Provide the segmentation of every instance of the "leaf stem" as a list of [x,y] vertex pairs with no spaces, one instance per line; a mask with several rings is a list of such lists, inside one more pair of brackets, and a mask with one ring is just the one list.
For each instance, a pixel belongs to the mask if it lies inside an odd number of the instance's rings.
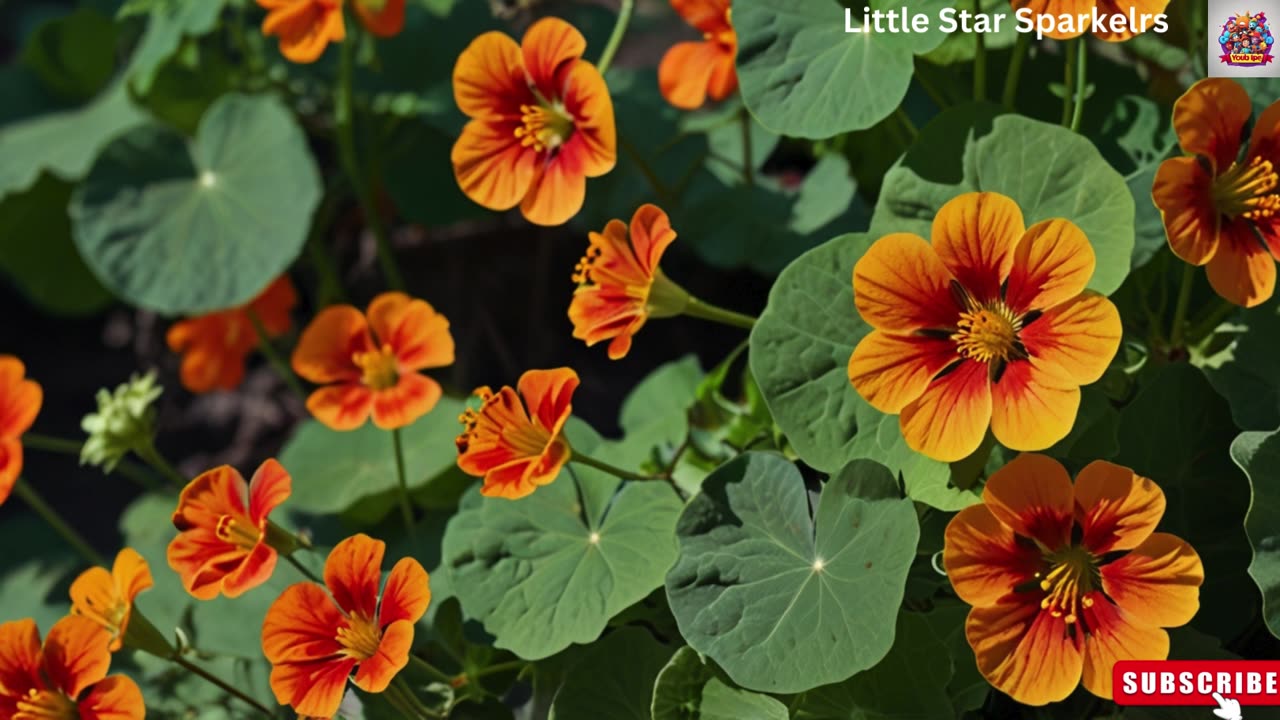
[[104,557],[100,554],[50,506],[46,503],[36,490],[23,478],[18,477],[13,489],[14,493],[24,500],[39,517],[90,564],[95,566],[110,567]]
[[658,475],[648,475],[625,470],[583,454],[574,451],[570,457],[571,462],[576,462],[625,480],[642,481],[670,481],[670,476],[664,474]]
[[1002,105],[1009,111],[1014,111],[1020,78],[1030,45],[1030,33],[1018,33],[1012,52],[1009,69],[1006,75],[1002,98]]
[[171,659],[174,664],[201,678],[232,696],[249,705],[268,718],[274,717],[274,713],[264,705],[250,696],[246,693],[201,667],[193,663],[180,655],[175,655]]
[[456,676],[451,676],[417,655],[411,653],[409,657],[410,662],[413,666],[431,677],[435,680],[448,684],[452,684]]
[[597,64],[600,74],[604,75],[610,67],[626,33],[634,10],[634,0],[621,0],[619,11],[611,34]]
[[284,555],[284,559],[290,564],[301,574],[310,581],[323,586],[325,582],[314,573],[303,565],[293,554]]
[[1075,84],[1074,73],[1076,61],[1075,56],[1079,49],[1078,43],[1067,41],[1065,45],[1063,107],[1061,120],[1060,124],[1064,127],[1069,127],[1072,115],[1075,92]]
[[1088,92],[1087,73],[1087,60],[1088,56],[1087,35],[1081,35],[1076,42],[1078,49],[1076,55],[1077,66],[1076,71],[1076,95],[1073,108],[1070,129],[1074,132],[1079,132],[1085,103]]
[[[979,102],[986,101],[987,65],[985,39],[983,33],[974,33],[975,45],[973,91],[974,101]],[[976,15],[982,16],[981,0],[973,0],[973,9]]]
[[1206,315],[1193,323],[1188,334],[1189,343],[1194,344],[1207,337],[1230,316],[1241,308],[1225,300],[1220,300],[1219,305]]
[[412,541],[416,540],[416,533],[414,525],[414,516],[407,481],[401,434],[401,428],[396,428],[391,431],[393,442],[398,484],[398,498],[402,516],[408,537]]
[[1195,272],[1197,267],[1185,262],[1175,308],[1173,322],[1170,335],[1170,344],[1172,348],[1179,348],[1183,346],[1185,335],[1185,327],[1194,281]]
[[149,440],[143,445],[134,449],[134,453],[148,465],[180,490],[187,485],[187,479],[178,471],[160,454],[153,441]]
[[513,660],[508,662],[499,663],[485,667],[470,676],[473,680],[496,674],[513,670],[521,671],[531,663],[523,660]]
[[[83,444],[79,441],[42,435],[35,433],[24,433],[21,438],[22,443],[25,447],[36,450],[57,453],[79,457]],[[141,468],[129,461],[121,461],[115,468],[122,475],[140,487],[143,491],[154,491],[160,489],[154,478]]]
[[683,310],[684,315],[716,322],[734,327],[750,330],[755,326],[756,318],[715,306],[700,300],[690,295],[687,306]]
[[258,337],[260,350],[288,387],[300,398],[305,402],[307,395],[300,382],[290,366],[275,347],[258,313],[253,308],[246,308],[246,312]]

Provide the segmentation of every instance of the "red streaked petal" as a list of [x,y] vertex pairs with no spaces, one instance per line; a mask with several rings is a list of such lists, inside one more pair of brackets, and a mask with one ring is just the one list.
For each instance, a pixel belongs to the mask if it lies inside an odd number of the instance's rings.
[[399,671],[407,665],[414,635],[413,625],[410,621],[400,620],[390,624],[383,632],[382,638],[375,655],[359,663],[353,680],[356,685],[367,692],[378,693],[386,689]]
[[1152,191],[1153,202],[1160,211],[1171,251],[1184,261],[1199,266],[1206,264],[1214,257],[1219,248],[1219,216],[1212,202],[1211,189],[1213,178],[1197,158],[1191,157],[1165,159],[1157,169]]
[[331,659],[299,663],[277,664],[271,669],[270,684],[279,703],[291,706],[301,718],[332,718],[338,711],[345,693],[349,675],[358,662],[354,659],[339,656]]
[[521,126],[519,121],[477,120],[469,121],[451,150],[451,160],[460,189],[474,202],[486,208],[497,211],[506,211],[518,205],[525,198],[539,173],[542,156],[533,149],[522,146],[514,131]]
[[666,250],[678,236],[672,228],[669,216],[658,206],[646,203],[636,210],[630,222],[629,229],[630,246],[633,250],[635,259],[639,264],[646,276],[651,278],[657,271],[662,257]]
[[920,397],[938,373],[959,359],[953,341],[921,336],[899,336],[873,330],[859,342],[848,362],[848,376],[851,383],[861,396],[876,409],[889,414],[899,414],[906,405]]
[[338,606],[348,613],[371,619],[377,616],[377,602],[381,577],[381,570],[385,549],[385,543],[360,533],[339,542],[329,554],[325,567],[324,580]]
[[1166,501],[1163,491],[1152,480],[1138,475],[1128,468],[1099,460],[1091,463],[1079,472],[1075,485],[1075,514],[1083,532],[1081,543],[1096,555],[1119,550],[1127,550],[1137,547],[1154,531],[1165,511]]
[[932,247],[950,273],[980,302],[999,300],[1002,284],[1010,276],[1017,246],[1026,232],[1021,210],[1013,200],[999,193],[984,192],[962,194],[944,204],[934,218],[932,229]]
[[1020,331],[1019,338],[1032,358],[1031,363],[1038,371],[1042,383],[1059,387],[1077,387],[1098,382],[1118,352],[1123,333],[1123,325],[1117,308],[1109,299],[1097,293],[1088,291],[1051,308]]
[[428,303],[399,292],[389,292],[379,295],[370,305],[367,314],[371,328],[379,344],[390,344],[394,350],[401,372],[448,366],[454,362],[454,341],[449,331],[449,321]]
[[1020,544],[1011,529],[1003,523],[984,505],[975,505],[961,510],[946,527],[943,561],[947,577],[956,593],[965,602],[975,606],[993,605],[1021,585],[1031,580],[1041,565],[1040,553],[1034,546]]
[[1167,660],[1169,649],[1169,637],[1164,630],[1149,624],[1115,606],[1100,593],[1095,592],[1090,595],[1094,600],[1093,606],[1082,608],[1082,620],[1089,629],[1090,635],[1084,644],[1083,685],[1089,692],[1106,699],[1112,699],[1113,668],[1116,662],[1123,660]]
[[346,619],[322,587],[312,582],[303,582],[287,587],[270,607],[264,619],[262,631],[262,649],[267,660],[276,665],[320,661],[340,653],[343,647],[336,639],[337,629],[344,626]]
[[315,419],[331,429],[338,431],[347,431],[357,429],[365,423],[374,407],[374,394],[372,390],[360,383],[345,383],[319,388],[307,398],[307,408]]
[[407,556],[398,561],[389,574],[380,600],[379,622],[383,627],[399,621],[406,621],[411,624],[417,622],[425,613],[429,605],[431,597],[428,574],[418,561]]
[[548,370],[531,370],[524,373],[519,380],[517,388],[520,395],[529,411],[530,416],[545,428],[554,432],[558,431],[572,411],[572,396],[579,384],[578,374],[570,368],[556,368]]
[[23,448],[19,439],[6,439],[0,441],[0,505],[3,505],[8,498],[21,472],[23,464]]
[[249,553],[245,554],[239,565],[226,575],[221,584],[221,591],[229,598],[235,598],[265,583],[271,578],[278,560],[278,552],[261,540]]
[[1252,115],[1252,103],[1247,93],[1238,82],[1225,78],[1210,78],[1197,81],[1177,100],[1174,107],[1173,124],[1183,150],[1190,154],[1208,157],[1217,172],[1225,171],[1235,160],[1241,145],[1243,129]]
[[24,379],[25,365],[14,356],[0,355],[0,439],[11,439],[16,438],[27,431],[33,423],[42,405],[43,393],[41,386],[33,380]]
[[579,163],[586,177],[599,177],[611,171],[616,166],[617,142],[615,112],[610,94],[604,79],[593,64],[580,61],[571,68],[565,80],[563,100],[566,109],[574,119],[574,132],[562,148],[561,152],[573,152],[580,156]]
[[562,91],[567,75],[582,57],[586,48],[586,40],[576,28],[559,18],[547,17],[534,23],[526,32],[520,44],[524,65],[530,81],[547,100],[553,101],[562,97]]
[[900,415],[900,424],[905,440],[910,447],[934,459],[949,462],[961,459],[973,453],[981,444],[991,420],[992,399],[986,364],[963,360],[954,369],[936,378],[919,397],[905,406]]
[[706,101],[712,77],[716,71],[722,52],[717,44],[707,41],[689,41],[678,43],[671,47],[663,57],[659,66],[659,87],[664,98],[674,107],[685,110],[699,109]]
[[529,222],[542,226],[559,226],[571,220],[581,209],[585,200],[586,176],[586,159],[585,146],[577,133],[557,152],[541,165],[529,188],[529,193],[521,200],[521,212]]
[[442,389],[437,381],[414,372],[400,376],[395,386],[373,393],[372,419],[375,425],[382,429],[396,429],[408,426],[432,410],[442,395]]
[[20,694],[29,689],[41,686],[40,671],[40,661],[41,643],[38,628],[34,620],[30,618],[0,623],[0,688],[8,689],[12,694]]
[[1103,590],[1124,611],[1144,624],[1162,627],[1178,627],[1190,621],[1199,610],[1199,590],[1204,580],[1204,567],[1197,553],[1186,541],[1168,533],[1154,533],[1123,557],[1103,566],[1100,571]]
[[79,720],[143,720],[145,716],[145,709],[143,696],[139,687],[133,680],[123,675],[112,675],[95,684],[86,696],[78,702]]
[[1073,223],[1064,219],[1041,221],[1029,228],[1017,245],[1004,296],[1009,307],[1019,314],[1032,310],[1046,310],[1075,297],[1084,291],[1095,270],[1096,262],[1094,250],[1083,232]]
[[111,661],[109,633],[92,620],[74,615],[69,615],[53,625],[45,639],[42,652],[42,667],[53,686],[71,697],[77,697],[87,688],[105,678]]
[[1028,453],[1019,456],[994,473],[988,481],[983,492],[984,503],[998,519],[1019,535],[1037,540],[1051,550],[1059,549],[1069,542],[1073,520],[1073,485],[1065,468],[1055,460],[1044,455]]
[[1078,635],[1069,634],[1062,618],[1054,618],[1049,612],[1041,610],[1034,595],[1025,597],[1013,596],[996,605],[972,608],[965,624],[966,636],[974,651],[980,673],[996,688],[1023,704],[1040,706],[1066,698],[1079,684],[1084,663],[1082,644]]
[[904,232],[883,236],[871,246],[854,266],[853,279],[856,307],[864,320],[878,330],[905,334],[924,328],[954,328],[960,312],[951,294],[952,277],[930,245],[921,237]]
[[991,386],[992,406],[991,429],[997,440],[1010,449],[1021,451],[1037,451],[1046,449],[1066,437],[1074,424],[1082,395],[1078,386],[1063,388],[1055,376],[1045,372],[1035,361],[1014,361],[1006,365],[997,382]]
[[314,383],[322,384],[360,380],[361,372],[352,359],[357,353],[368,352],[374,348],[366,318],[358,309],[349,305],[339,305],[326,308],[317,315],[303,332],[292,357],[292,368],[303,378]]
[[292,482],[291,476],[275,458],[268,458],[257,470],[252,477],[248,490],[249,499],[248,516],[255,527],[262,527],[273,510],[287,500],[291,496]]
[[535,100],[526,83],[523,61],[519,45],[504,32],[490,31],[477,36],[460,55],[454,68],[452,85],[456,102],[460,110],[470,118],[484,120],[504,120],[520,124],[521,105],[532,104]]
[[403,28],[405,19],[405,0],[385,0],[381,10],[375,11],[359,0],[355,0],[354,7],[360,19],[362,25],[373,35],[385,38],[392,37],[400,33]]
[[1228,221],[1221,225],[1219,250],[1207,264],[1206,271],[1210,284],[1219,295],[1230,302],[1245,307],[1254,307],[1270,299],[1274,293],[1277,273],[1274,259],[1268,249],[1246,221]]

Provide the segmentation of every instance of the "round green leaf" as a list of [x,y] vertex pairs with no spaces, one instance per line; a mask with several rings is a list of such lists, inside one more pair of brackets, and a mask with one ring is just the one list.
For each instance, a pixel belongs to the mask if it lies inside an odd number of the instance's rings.
[[286,269],[301,252],[320,193],[318,172],[304,135],[280,100],[265,96],[226,95],[205,114],[193,143],[159,125],[143,126],[116,140],[106,149],[72,199],[71,209],[76,243],[84,259],[109,289],[133,304],[163,313],[192,314],[245,304]]
[[658,675],[654,684],[651,711],[652,720],[738,720],[744,718],[755,720],[787,720],[789,714],[785,705],[771,697],[733,687],[724,680],[722,671],[707,662],[691,647],[686,646],[679,649]]
[[[846,8],[835,0],[734,0],[732,11],[739,44],[737,66],[744,101],[763,126],[779,134],[820,140],[846,132],[869,128],[894,111],[905,97],[913,72],[912,55],[926,53],[938,46],[947,37],[939,28],[937,11],[954,4],[954,0],[926,0],[912,4],[912,11],[930,15],[930,31],[921,34],[903,33],[846,32]],[[898,9],[900,3],[877,0],[868,3],[872,10]],[[853,26],[861,26],[862,14],[853,10]]]
[[1210,362],[1203,370],[1209,381],[1230,405],[1235,424],[1242,429],[1258,431],[1269,430],[1280,425],[1280,365],[1275,361],[1280,349],[1280,302],[1273,301],[1255,308],[1237,310],[1228,321],[1242,329],[1228,351]]
[[[681,502],[666,483],[628,483],[581,466],[570,466],[553,483],[518,501],[482,497],[476,489],[463,498],[459,511],[448,524],[443,543],[444,565],[456,594],[468,616],[481,620],[486,630],[496,638],[495,645],[530,660],[548,657],[574,643],[590,643],[599,637],[610,618],[658,588],[675,555],[673,531]],[[575,449],[591,452],[591,445],[570,433]]]
[[979,501],[977,493],[951,485],[951,467],[910,450],[902,437],[897,417],[884,415],[865,402],[848,381],[847,366],[855,346],[870,330],[853,305],[852,267],[872,243],[871,236],[854,233],[836,238],[801,256],[779,275],[765,309],[751,335],[750,365],[775,420],[806,464],[830,473],[856,458],[872,458],[901,474],[909,497],[945,510],[956,510]]
[[991,116],[998,111],[991,106],[971,105],[950,109],[927,126],[912,149],[886,174],[869,233],[876,238],[892,232],[912,232],[929,240],[934,216],[945,203],[960,194],[982,190],[1003,193],[1019,204],[1027,226],[1051,218],[1066,218],[1082,228],[1096,253],[1096,269],[1088,287],[1107,295],[1118,289],[1128,274],[1134,245],[1135,204],[1124,177],[1112,168],[1089,140],[1062,127],[1015,115]]
[[1263,594],[1263,617],[1272,635],[1280,638],[1280,431],[1243,433],[1231,445],[1231,454],[1233,459],[1249,478],[1252,488],[1252,501],[1244,523],[1254,553],[1248,571]]
[[570,671],[564,684],[557,693],[550,710],[549,720],[650,720],[649,706],[654,681],[672,655],[672,648],[661,644],[645,629],[632,626],[619,629],[591,647]]
[[681,515],[677,530],[681,553],[666,579],[667,597],[682,634],[691,647],[715,660],[738,686],[766,692],[798,692],[844,679],[879,662],[893,645],[894,623],[920,532],[912,502],[899,496],[895,480],[883,466],[869,461],[855,461],[826,483],[812,518],[806,488],[798,468],[778,455],[748,452],[713,473]]

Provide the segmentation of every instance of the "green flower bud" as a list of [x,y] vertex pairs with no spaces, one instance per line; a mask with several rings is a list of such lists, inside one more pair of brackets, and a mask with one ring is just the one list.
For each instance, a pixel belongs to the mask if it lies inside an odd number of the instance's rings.
[[98,410],[84,417],[80,426],[89,436],[81,451],[80,462],[101,467],[110,473],[125,455],[151,446],[155,431],[155,409],[152,404],[163,393],[163,388],[157,385],[155,372],[151,371],[141,376],[133,375],[128,382],[120,385],[112,392],[101,388],[96,395]]

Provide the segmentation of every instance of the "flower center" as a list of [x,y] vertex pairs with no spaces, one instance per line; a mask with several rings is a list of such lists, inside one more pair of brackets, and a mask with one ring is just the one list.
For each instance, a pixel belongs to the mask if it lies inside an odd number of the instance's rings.
[[243,550],[249,551],[256,547],[261,538],[261,534],[258,529],[250,524],[241,522],[231,515],[223,515],[219,518],[216,528],[216,534],[218,538]]
[[961,313],[956,332],[950,336],[957,345],[957,351],[961,356],[981,362],[996,360],[1007,361],[1015,357],[1021,322],[1003,302],[998,301],[989,305],[976,307]]
[[17,702],[17,711],[25,718],[56,720],[79,720],[80,716],[76,703],[71,699],[60,693],[47,690],[38,690],[32,687],[24,697]]
[[531,147],[538,152],[557,149],[567,140],[574,130],[574,121],[559,103],[539,105],[522,105],[520,109],[522,114],[522,126],[515,129],[515,136],[521,140],[521,146]]
[[1079,620],[1082,608],[1093,606],[1093,600],[1086,595],[1095,588],[1099,580],[1096,559],[1088,550],[1080,546],[1072,546],[1046,557],[1049,567],[1049,571],[1036,573],[1040,588],[1048,594],[1041,600],[1041,608],[1050,612],[1053,617],[1060,617],[1068,624],[1074,624]]
[[342,654],[348,657],[361,661],[367,660],[377,654],[382,636],[381,630],[375,622],[356,613],[350,619],[347,625],[337,630],[336,640],[343,647]]
[[398,362],[393,349],[389,344],[385,344],[378,350],[355,353],[352,358],[354,363],[362,370],[362,384],[374,390],[385,390],[395,386],[399,380],[399,373]]
[[1280,179],[1271,162],[1255,156],[1249,163],[1236,162],[1213,181],[1211,192],[1215,207],[1222,215],[1232,219],[1241,217],[1251,220],[1259,220],[1271,217],[1280,211],[1280,194],[1275,193]]

